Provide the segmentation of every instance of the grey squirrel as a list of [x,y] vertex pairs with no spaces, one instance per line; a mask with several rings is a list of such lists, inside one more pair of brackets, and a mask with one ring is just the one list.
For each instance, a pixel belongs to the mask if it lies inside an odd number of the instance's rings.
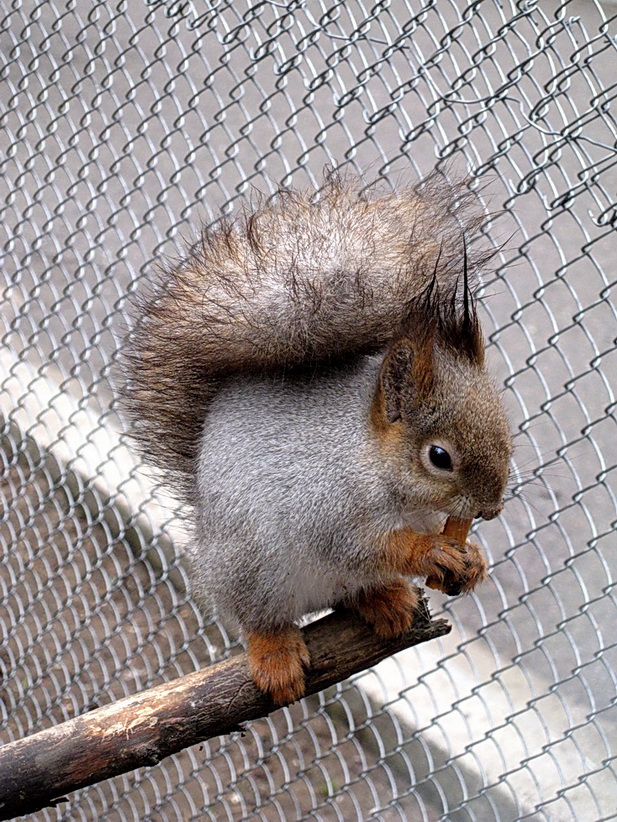
[[500,397],[485,369],[483,340],[471,287],[491,254],[476,248],[481,219],[465,184],[450,185],[436,172],[412,188],[382,194],[332,172],[319,191],[284,191],[238,218],[207,229],[181,262],[169,267],[141,300],[125,349],[125,404],[143,453],[162,470],[194,512],[195,531],[189,547],[194,596],[237,622],[246,640],[250,670],[256,684],[279,705],[301,697],[309,654],[296,623],[306,614],[342,603],[355,610],[384,638],[410,628],[417,598],[407,576],[427,577],[427,584],[452,594],[473,589],[486,575],[486,562],[479,547],[440,532],[445,517],[490,519],[500,513],[509,472],[512,439]]

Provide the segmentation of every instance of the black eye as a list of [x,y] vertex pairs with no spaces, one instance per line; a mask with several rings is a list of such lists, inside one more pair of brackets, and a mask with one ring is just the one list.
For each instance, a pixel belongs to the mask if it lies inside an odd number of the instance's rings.
[[443,470],[452,470],[452,462],[449,453],[444,449],[436,445],[430,445],[428,454],[431,462],[436,468]]

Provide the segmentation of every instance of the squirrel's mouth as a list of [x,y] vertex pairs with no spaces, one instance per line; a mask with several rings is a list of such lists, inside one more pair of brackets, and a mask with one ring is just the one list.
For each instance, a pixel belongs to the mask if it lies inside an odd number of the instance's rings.
[[463,519],[463,518],[490,520],[496,518],[500,514],[503,509],[503,502],[497,505],[480,507],[478,503],[467,499],[463,500],[459,497],[454,504],[444,505],[440,510],[447,515]]

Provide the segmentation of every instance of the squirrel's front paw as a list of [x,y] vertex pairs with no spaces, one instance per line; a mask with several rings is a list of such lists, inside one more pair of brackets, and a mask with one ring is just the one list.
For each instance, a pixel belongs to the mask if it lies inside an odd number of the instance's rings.
[[303,696],[305,691],[305,679],[304,668],[310,664],[310,655],[300,630],[294,625],[289,625],[276,632],[267,632],[249,631],[247,638],[247,652],[249,668],[253,681],[260,690],[270,695],[275,705],[284,705],[295,701]]
[[443,536],[437,538],[435,546],[427,559],[433,567],[427,574],[426,583],[427,587],[439,590],[451,596],[470,591],[487,578],[487,562],[480,548],[471,542],[462,543],[457,540]]

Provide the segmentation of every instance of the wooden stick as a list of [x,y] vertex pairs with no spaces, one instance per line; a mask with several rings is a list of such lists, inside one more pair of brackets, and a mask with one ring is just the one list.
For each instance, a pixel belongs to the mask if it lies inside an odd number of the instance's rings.
[[460,543],[465,543],[473,520],[470,518],[468,519],[456,518],[450,515],[446,521],[443,533],[447,536],[457,539]]
[[[65,794],[137,768],[156,764],[163,758],[206,739],[239,730],[244,722],[264,716],[274,710],[271,700],[257,689],[250,678],[245,657],[245,653],[95,710],[25,738],[0,747],[0,820],[8,819],[68,801]],[[309,625],[303,633],[311,655],[311,669],[307,674],[307,695],[315,693],[381,661],[388,656],[410,646],[447,634],[452,627],[443,619],[432,621],[420,589],[420,601],[418,613],[412,629],[400,637],[386,641],[378,639],[370,629],[353,614],[343,611],[333,613]]]

